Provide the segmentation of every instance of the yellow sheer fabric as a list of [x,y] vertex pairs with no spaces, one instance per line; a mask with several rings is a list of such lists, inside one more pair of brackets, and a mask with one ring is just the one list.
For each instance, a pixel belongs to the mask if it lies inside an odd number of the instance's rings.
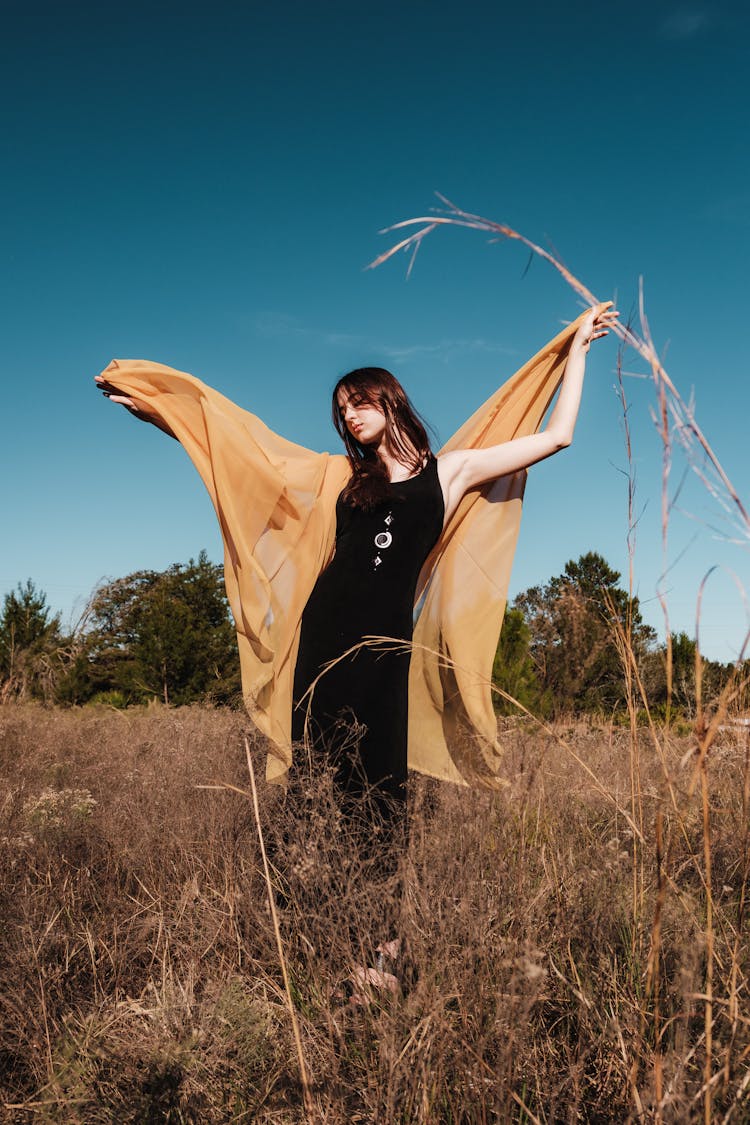
[[[139,360],[114,360],[102,374],[125,394],[143,400],[172,430],[199,471],[217,513],[224,543],[225,586],[237,629],[245,704],[255,723],[269,739],[268,779],[282,781],[291,763],[291,703],[301,615],[318,575],[331,558],[335,535],[335,502],[350,473],[345,456],[314,453],[276,435],[257,418],[192,376],[163,365]],[[420,577],[409,692],[409,766],[434,777],[465,783],[494,785],[500,753],[490,687],[492,664],[502,620],[520,519],[525,473],[516,473],[467,494],[445,528]],[[559,383],[577,320],[520,369],[470,418],[441,450],[486,447],[537,431]]]

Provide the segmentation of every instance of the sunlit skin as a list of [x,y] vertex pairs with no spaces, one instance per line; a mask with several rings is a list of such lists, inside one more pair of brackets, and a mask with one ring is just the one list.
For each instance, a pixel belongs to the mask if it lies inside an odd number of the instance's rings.
[[[584,317],[572,340],[559,394],[546,428],[541,432],[484,449],[455,450],[438,457],[438,472],[444,498],[446,524],[467,491],[505,475],[522,470],[550,456],[571,444],[580,405],[587,353],[591,342],[606,335],[616,322],[619,314],[610,303],[599,312],[594,308]],[[397,457],[388,443],[385,414],[377,405],[341,390],[338,401],[345,426],[360,444],[373,447],[385,466],[391,482],[403,481],[413,475],[413,467]],[[122,405],[137,417],[155,425],[171,436],[175,436],[164,423],[150,412],[146,403],[120,394],[118,388],[101,376],[95,376],[96,384],[112,402]]]

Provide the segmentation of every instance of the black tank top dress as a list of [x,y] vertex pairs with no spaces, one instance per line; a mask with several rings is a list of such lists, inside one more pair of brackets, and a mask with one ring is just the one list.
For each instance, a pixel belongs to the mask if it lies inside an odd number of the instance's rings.
[[368,792],[379,812],[389,819],[406,799],[409,649],[390,652],[363,645],[326,672],[316,683],[311,702],[303,697],[324,666],[370,635],[410,641],[413,633],[413,606],[417,580],[423,563],[442,531],[445,507],[434,456],[420,473],[409,479],[391,484],[389,499],[370,512],[349,506],[339,497],[336,510],[336,544],[334,557],[317,581],[303,613],[299,651],[295,671],[292,733],[295,741],[304,739],[306,718],[308,736],[314,748],[333,768],[338,790],[356,799]]

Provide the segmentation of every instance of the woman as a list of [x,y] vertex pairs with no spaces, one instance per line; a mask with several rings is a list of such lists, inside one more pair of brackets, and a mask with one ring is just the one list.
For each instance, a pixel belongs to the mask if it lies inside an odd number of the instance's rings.
[[[252,660],[262,663],[273,643],[283,656],[275,658],[272,675],[254,682],[249,707],[261,716],[273,711],[273,690],[293,699],[292,738],[304,738],[330,756],[343,794],[357,798],[370,792],[381,815],[404,807],[406,768],[412,610],[422,565],[468,495],[501,478],[510,478],[571,443],[581,397],[586,354],[592,340],[606,335],[618,314],[609,304],[589,310],[570,331],[553,341],[563,374],[560,394],[545,430],[484,447],[451,449],[434,458],[424,430],[396,379],[381,369],[358,369],[338,382],[334,397],[334,420],[347,449],[348,465],[339,473],[336,503],[318,478],[305,486],[337,537],[332,559],[323,534],[316,532],[316,558],[308,563],[313,579],[306,588],[304,612],[296,613],[286,578],[284,599],[260,605],[270,637],[284,615],[285,641],[270,641],[259,626],[247,623],[240,579],[235,589],[230,575],[237,571],[248,589],[249,563],[273,578],[296,551],[295,574],[303,563],[305,538],[279,527],[295,518],[301,491],[293,447],[276,452],[279,440],[263,428],[259,441],[265,444],[259,466],[272,459],[284,494],[263,526],[242,544],[234,529],[247,507],[236,495],[241,483],[227,485],[219,496],[219,463],[227,473],[231,404],[190,377],[156,365],[115,363],[95,380],[107,397],[183,442],[201,472],[220,515],[227,552],[227,586],[240,639],[251,633]],[[200,425],[185,405],[186,389],[201,399]],[[471,719],[471,688],[457,687]],[[276,728],[259,723],[279,747],[284,741]],[[272,559],[268,544],[272,532],[282,536]],[[391,638],[391,646],[367,644],[367,637]],[[234,448],[242,451],[243,432],[238,430]],[[253,511],[262,520],[263,505],[253,502]],[[425,772],[450,776],[428,767]]]

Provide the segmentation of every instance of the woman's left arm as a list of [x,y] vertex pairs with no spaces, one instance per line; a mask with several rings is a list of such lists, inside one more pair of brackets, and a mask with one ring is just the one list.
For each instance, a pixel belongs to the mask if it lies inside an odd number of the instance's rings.
[[571,444],[581,399],[587,352],[592,341],[606,335],[619,314],[610,305],[599,312],[594,307],[582,321],[571,343],[559,394],[547,426],[543,431],[483,449],[456,450],[441,456],[439,463],[440,478],[446,499],[446,511],[452,512],[466,491],[500,477],[526,468],[548,457]]

